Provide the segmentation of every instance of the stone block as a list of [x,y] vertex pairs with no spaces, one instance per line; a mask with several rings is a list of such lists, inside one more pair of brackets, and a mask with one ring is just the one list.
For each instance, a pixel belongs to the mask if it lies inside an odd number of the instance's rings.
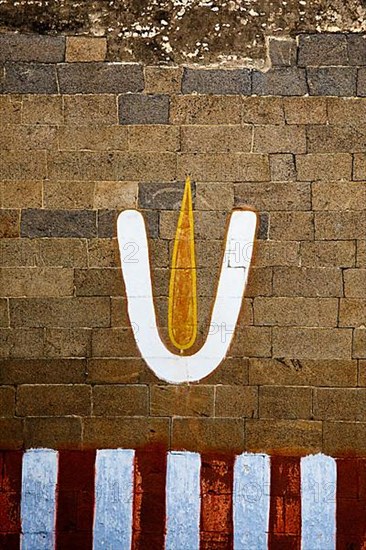
[[327,103],[325,98],[313,97],[308,97],[298,98],[284,98],[284,108],[286,123],[289,124],[325,124],[327,121]]
[[366,300],[359,298],[349,298],[340,300],[339,321],[339,327],[358,327],[366,325]]
[[122,294],[122,277],[121,270],[112,268],[110,269],[102,269],[92,268],[90,269],[75,269],[74,283],[76,296],[118,296]]
[[141,385],[94,385],[93,390],[92,402],[93,404],[93,416],[109,417],[118,416],[147,416],[149,412],[149,402],[148,387]]
[[291,296],[314,297],[338,297],[343,295],[342,271],[338,268],[324,268],[314,267],[310,268],[296,267],[275,267],[273,277],[273,291],[275,296]]
[[73,293],[73,270],[66,268],[45,268],[25,267],[19,268],[11,267],[2,269],[2,276],[0,282],[0,295],[12,297],[48,297],[71,296]]
[[202,417],[213,416],[214,412],[214,386],[196,385],[191,386],[187,385],[177,386],[169,385],[154,385],[151,387],[150,404],[151,416],[188,417]]
[[2,207],[7,209],[24,208],[42,208],[42,181],[11,181],[6,182],[0,183],[0,190],[2,187]]
[[300,35],[299,39],[298,66],[325,66],[348,65],[348,47],[346,35],[339,33],[332,33],[324,34],[316,33],[318,34]]
[[129,149],[131,151],[140,151],[175,152],[180,150],[180,132],[179,128],[169,125],[143,125],[130,126],[128,129]]
[[63,96],[64,114],[65,125],[89,126],[100,125],[117,125],[118,119],[116,96],[105,94],[99,95],[89,95]]
[[84,447],[97,448],[135,448],[143,446],[156,444],[168,447],[169,441],[169,419],[163,418],[104,417],[92,417],[83,419],[83,443]]
[[131,94],[127,94],[119,96],[119,118],[120,124],[128,124],[133,125],[142,124],[168,124],[169,120],[169,110],[170,100],[168,95],[153,95]]
[[276,357],[283,357],[295,359],[334,359],[352,359],[352,329],[318,328],[305,328],[273,327],[273,355]]
[[315,211],[354,211],[355,213],[359,210],[364,210],[366,202],[366,186],[364,182],[338,182],[314,182],[312,185],[312,206]]
[[343,271],[344,279],[344,290],[346,298],[364,298],[366,295],[366,269],[347,269]]
[[96,182],[94,197],[94,207],[100,209],[112,209],[123,210],[129,208],[135,208],[137,203],[138,186],[137,182],[112,181],[100,182]]
[[42,151],[33,151],[31,155],[26,151],[0,151],[0,181],[40,181],[46,177],[46,162],[45,153]]
[[108,150],[125,151],[128,149],[128,133],[126,127],[101,125],[97,126],[64,126],[59,129],[58,134],[59,150],[64,151],[77,150],[104,151]]
[[17,415],[25,417],[32,416],[42,416],[46,417],[59,416],[81,416],[90,415],[91,411],[91,387],[87,385],[55,385],[46,384],[42,385],[22,385],[17,388]]
[[269,158],[270,160],[270,172],[271,180],[280,182],[289,181],[293,181],[296,179],[296,175],[295,160],[293,154],[271,154]]
[[170,113],[170,123],[181,125],[200,124],[202,125],[241,124],[242,110],[241,98],[232,96],[201,96],[187,95],[185,96],[175,96],[171,98]]
[[312,388],[289,386],[261,386],[259,389],[259,410],[260,418],[299,420],[307,420],[312,418]]
[[5,68],[4,89],[4,93],[21,94],[57,94],[58,90],[56,69],[55,65],[39,63],[7,63]]
[[49,36],[37,34],[25,34],[5,33],[0,36],[0,63],[11,61],[16,62],[58,63],[63,61],[65,56],[65,37],[61,36]]
[[0,118],[3,124],[17,124],[21,122],[22,110],[22,102],[18,97],[3,95],[0,98]]
[[15,388],[8,386],[0,386],[0,417],[15,417]]
[[264,126],[254,126],[254,132],[253,151],[256,153],[306,153],[306,139],[305,130],[302,126],[290,125],[266,125]]
[[215,406],[215,417],[256,418],[258,415],[258,388],[251,386],[238,386],[220,385],[216,387]]
[[33,448],[38,447],[56,449],[76,449],[81,447],[82,431],[81,419],[76,417],[49,417],[39,418],[31,417],[25,419],[24,434],[24,443],[27,448]]
[[329,67],[307,68],[307,80],[309,88],[309,94],[313,96],[355,96],[357,79],[356,69],[352,67]]
[[16,238],[20,236],[20,211],[12,209],[0,209],[0,238]]
[[361,211],[351,212],[317,212],[315,215],[315,231],[316,239],[321,240],[338,240],[363,239],[366,231],[366,213]]
[[260,97],[251,96],[242,98],[242,122],[246,124],[281,124],[285,121],[284,117],[283,100],[282,98],[270,97]]
[[366,64],[366,40],[363,34],[354,33],[350,33],[346,35],[348,44],[348,48],[349,64],[352,65],[361,66]]
[[299,181],[312,181],[321,180],[334,181],[343,179],[347,180],[351,180],[352,170],[352,155],[345,153],[331,153],[319,154],[311,153],[313,154],[301,155],[297,155],[296,158],[297,176]]
[[299,296],[297,297],[258,297],[254,299],[254,324],[258,325],[281,326],[325,327],[336,327],[338,320],[338,298],[304,298]]
[[122,94],[130,92],[141,92],[144,87],[143,67],[137,64],[132,64],[97,62],[91,62],[89,63],[71,63],[61,64],[57,67],[60,92],[63,94]]
[[314,216],[312,212],[303,212],[271,212],[270,217],[270,225],[269,236],[271,240],[307,241],[314,239]]
[[248,69],[235,69],[231,70],[219,69],[196,69],[184,68],[182,83],[182,90],[183,94],[197,93],[202,94],[225,95],[233,95],[237,94],[244,95],[250,95],[251,91],[251,71]]
[[275,67],[266,72],[254,71],[252,78],[252,93],[261,96],[301,96],[308,93],[305,70],[292,67]]
[[277,452],[285,453],[291,456],[299,454],[314,454],[322,451],[322,423],[318,421],[298,420],[251,419],[246,421],[245,432],[247,450],[251,452],[266,452],[273,455]]
[[42,299],[40,298],[28,299],[23,298],[10,300],[10,315],[11,325],[15,327],[62,327],[66,328],[73,327],[106,327],[110,326],[110,302],[108,297],[73,297],[71,298],[52,298]]
[[144,68],[145,82],[145,92],[149,94],[173,94],[181,92],[182,78],[183,71],[181,67],[148,66]]
[[174,418],[172,428],[172,447],[175,449],[181,449],[200,452],[211,451],[222,451],[226,452],[233,451],[241,451],[244,447],[244,421],[240,419],[214,418]]
[[86,328],[73,328],[69,329],[61,328],[46,328],[44,334],[44,356],[51,358],[74,358],[78,357],[83,358],[89,357],[91,353],[91,330]]
[[21,235],[24,237],[60,237],[91,238],[96,237],[97,228],[96,223],[96,215],[95,211],[89,210],[53,210],[27,209],[22,211],[21,224]]
[[307,151],[310,153],[331,153],[342,152],[349,153],[366,151],[366,128],[359,125],[357,127],[349,126],[336,126],[332,125],[326,126],[312,125],[307,127]]
[[237,125],[203,126],[193,125],[191,126],[183,126],[181,130],[181,151],[192,153],[216,153],[250,152],[252,145],[252,129],[250,125],[242,126]]
[[1,384],[43,384],[46,380],[48,384],[82,384],[86,378],[86,360],[80,359],[52,359],[43,358],[39,359],[8,359],[0,361],[1,369],[0,380]]
[[75,36],[66,36],[66,62],[100,62],[105,60],[107,49],[107,41],[105,37]]
[[327,241],[305,242],[305,241],[301,243],[301,265],[304,267],[353,267],[355,264],[355,255],[356,253],[354,241]]
[[282,38],[278,39],[270,36],[268,44],[269,51],[268,52],[272,67],[273,66],[279,66],[286,67],[291,66],[296,64],[297,52],[297,44],[295,39],[287,38]]
[[351,387],[357,384],[357,360],[316,359],[281,358],[279,359],[251,359],[249,366],[249,376],[250,384],[264,386],[262,385],[301,386],[328,386]]
[[[265,210],[271,210],[271,217],[275,211],[281,211],[292,210],[305,210],[310,209],[311,200],[310,195],[310,186],[308,183],[272,182],[265,182],[261,183],[253,182],[234,184],[235,206],[248,205],[261,212]],[[286,220],[287,213],[283,212],[284,220]],[[300,217],[305,213],[299,212]],[[275,215],[279,217],[280,213]]]

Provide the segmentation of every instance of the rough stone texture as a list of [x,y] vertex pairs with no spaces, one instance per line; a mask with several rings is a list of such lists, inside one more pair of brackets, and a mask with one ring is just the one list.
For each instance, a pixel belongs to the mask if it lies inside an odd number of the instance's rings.
[[[257,62],[265,58],[265,35],[277,34],[286,36],[294,32],[309,32],[334,30],[353,31],[364,30],[365,8],[361,0],[353,0],[346,3],[341,1],[319,0],[316,6],[300,4],[297,0],[289,0],[286,5],[279,1],[269,3],[265,0],[259,0],[252,4],[242,3],[212,5],[198,0],[184,4],[163,0],[153,5],[142,5],[136,0],[129,0],[123,4],[98,2],[88,5],[71,0],[67,0],[62,4],[49,4],[44,0],[34,4],[24,0],[20,1],[15,12],[12,0],[4,0],[0,7],[0,29],[42,33],[63,32],[67,34],[76,34],[108,37],[110,59],[137,60],[144,62],[183,62],[216,63],[225,61],[231,64],[248,57]],[[324,51],[319,47],[320,54]]]
[[70,37],[72,36],[66,38],[66,51],[65,62],[81,62],[104,61],[106,56],[107,48],[107,43],[105,38],[83,37]]
[[257,71],[253,73],[252,92],[257,95],[263,96],[272,95],[279,95],[298,96],[305,95],[308,91],[305,72],[304,69],[275,67],[267,72],[259,72]]
[[226,94],[235,95],[235,94],[250,95],[251,91],[251,75],[250,71],[246,69],[229,71],[221,70],[211,70],[185,69],[183,74],[182,87],[182,93],[187,94],[192,93],[224,95]]
[[64,61],[65,53],[65,37],[59,36],[27,35],[9,34],[0,34],[0,62],[2,63],[10,61],[15,62],[21,61],[28,62],[55,63]]
[[27,93],[34,94],[50,94],[58,92],[56,69],[54,65],[37,63],[14,63],[8,62],[5,67],[5,76],[3,82],[3,92],[8,93],[23,94]]
[[166,95],[150,95],[146,96],[134,94],[130,95],[120,96],[119,101],[119,108],[120,124],[167,124],[169,120],[169,97]]
[[307,69],[307,78],[310,95],[331,96],[352,96],[356,95],[356,82],[357,74],[356,70],[350,67],[320,67],[316,68],[311,68]]
[[143,70],[141,66],[136,64],[120,64],[98,63],[95,62],[91,63],[75,63],[58,65],[58,76],[60,89],[61,93],[69,94],[78,93],[90,94],[95,93],[116,93],[139,92],[143,90]]

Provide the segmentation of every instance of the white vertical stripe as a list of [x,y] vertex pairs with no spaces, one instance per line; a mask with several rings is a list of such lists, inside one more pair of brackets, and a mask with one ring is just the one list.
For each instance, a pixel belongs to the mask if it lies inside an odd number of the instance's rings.
[[336,526],[336,463],[333,458],[320,454],[307,456],[301,459],[301,501],[302,523],[302,550],[334,550],[335,546]]
[[166,522],[167,526],[166,539],[166,550],[198,550],[200,537],[200,474],[201,462],[200,455],[196,453],[184,452],[169,452],[167,459],[167,477],[166,500]]
[[22,474],[21,517],[22,526],[21,545],[22,550],[53,550],[55,542],[56,493],[58,465],[58,452],[47,449],[34,449],[26,452],[23,457]]
[[270,460],[268,455],[262,454],[256,454],[244,453],[236,457],[234,468],[234,491],[233,498],[234,520],[234,550],[250,549],[261,550],[267,550],[268,529],[270,497]]
[[131,547],[132,530],[134,450],[113,449],[111,450],[97,450],[96,462],[95,497],[96,502],[93,535],[93,550],[105,549],[110,550],[127,550]]

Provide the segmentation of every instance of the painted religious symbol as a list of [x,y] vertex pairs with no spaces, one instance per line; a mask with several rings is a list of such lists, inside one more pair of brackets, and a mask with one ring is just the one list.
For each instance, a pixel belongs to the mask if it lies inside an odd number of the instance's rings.
[[[257,213],[247,209],[234,209],[231,213],[227,231],[222,264],[211,316],[210,327],[224,327],[226,337],[222,338],[222,330],[210,330],[204,343],[198,351],[192,354],[186,353],[194,344],[197,334],[197,312],[196,273],[193,212],[190,180],[187,177],[174,245],[169,290],[168,319],[169,337],[177,352],[170,351],[164,343],[159,333],[154,305],[146,227],[142,214],[136,210],[125,210],[119,216],[117,222],[117,232],[121,258],[122,272],[126,289],[128,314],[138,348],[143,358],[152,371],[161,379],[171,383],[180,383],[197,381],[207,376],[216,369],[226,356],[238,320],[250,265],[257,222]],[[138,253],[135,263],[122,261],[125,252],[133,242]]]

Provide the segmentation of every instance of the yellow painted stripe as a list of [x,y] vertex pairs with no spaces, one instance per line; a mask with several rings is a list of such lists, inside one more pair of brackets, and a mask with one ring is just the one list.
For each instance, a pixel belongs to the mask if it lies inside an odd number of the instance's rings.
[[197,334],[197,300],[196,277],[195,249],[194,240],[194,227],[191,186],[190,179],[187,178],[175,237],[170,278],[169,293],[168,316],[168,329],[170,339],[174,346],[180,350],[185,350],[189,348],[194,344]]

